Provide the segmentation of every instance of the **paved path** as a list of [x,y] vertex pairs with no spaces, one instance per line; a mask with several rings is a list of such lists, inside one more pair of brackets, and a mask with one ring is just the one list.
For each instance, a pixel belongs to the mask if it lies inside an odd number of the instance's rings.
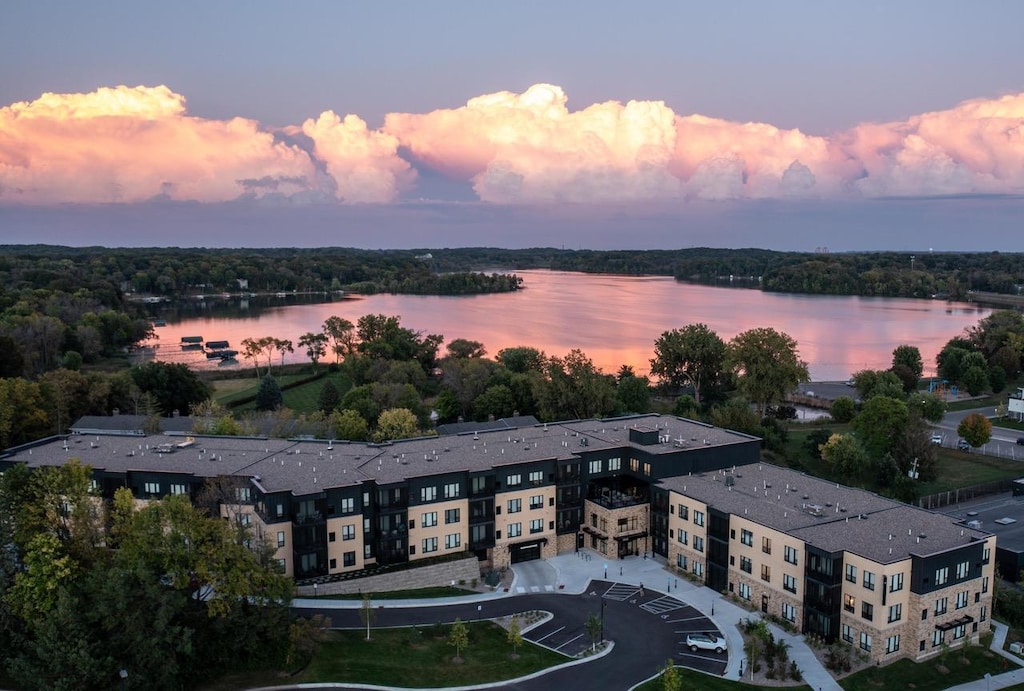
[[[656,674],[669,658],[678,665],[736,679],[742,666],[742,638],[736,625],[744,618],[758,616],[723,599],[718,593],[674,576],[660,560],[631,557],[621,560],[606,560],[602,555],[586,550],[576,554],[561,555],[545,562],[528,562],[514,566],[515,577],[507,592],[431,600],[377,601],[376,627],[426,625],[441,621],[489,619],[533,609],[551,611],[554,619],[526,633],[526,638],[572,656],[590,641],[583,624],[592,613],[600,614],[604,602],[605,638],[615,643],[609,654],[581,665],[555,670],[536,678],[497,684],[491,688],[538,691],[554,688],[628,689]],[[773,633],[790,644],[790,657],[800,666],[806,682],[814,689],[838,691],[839,687],[819,663],[801,638],[771,626]],[[299,599],[292,606],[301,615],[321,613],[331,617],[335,628],[361,628],[358,600]],[[729,651],[720,655],[703,651],[694,654],[683,645],[687,633],[719,631],[727,638]]]

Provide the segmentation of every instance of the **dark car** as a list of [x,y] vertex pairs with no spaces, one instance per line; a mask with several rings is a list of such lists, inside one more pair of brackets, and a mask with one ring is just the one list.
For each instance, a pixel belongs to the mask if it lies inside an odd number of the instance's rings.
[[960,439],[957,444],[957,448],[962,451],[970,452],[972,450],[972,446],[964,439]]
[[1018,437],[1015,444],[1024,446],[1024,437]]

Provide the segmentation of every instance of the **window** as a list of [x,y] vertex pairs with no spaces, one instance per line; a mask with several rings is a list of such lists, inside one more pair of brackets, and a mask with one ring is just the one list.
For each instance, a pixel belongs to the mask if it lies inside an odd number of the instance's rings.
[[354,504],[354,498],[342,498],[340,508],[341,513],[345,514],[354,512],[355,509]]
[[989,581],[989,577],[985,576],[982,580],[982,587],[981,591],[983,594],[988,592]]
[[703,537],[699,536],[694,536],[693,541],[693,548],[694,550],[702,553],[704,550],[704,541]]
[[753,542],[753,535],[751,531],[744,529],[741,532],[741,543],[746,546],[752,546]]
[[530,533],[533,534],[543,532],[543,519],[534,519],[530,521]]
[[687,570],[687,557],[681,554],[677,554],[677,567],[682,570]]
[[639,460],[636,458],[630,458],[630,469],[634,472],[639,472]]
[[438,541],[437,537],[430,537],[422,540],[422,553],[429,553],[436,552],[438,548]]
[[953,630],[953,637],[955,641],[964,637],[966,633],[966,624],[962,624],[957,626]]
[[842,628],[842,639],[847,642],[853,644],[853,631],[851,626],[843,623]]
[[741,555],[740,560],[740,570],[748,574],[752,572],[752,560],[749,558]]
[[688,507],[683,504],[678,504],[678,517],[683,520],[688,520]]
[[935,609],[935,616],[941,615],[946,613],[948,609],[948,598],[944,597],[936,600]]
[[507,509],[508,513],[516,513],[521,511],[521,499],[518,498],[507,501]]
[[785,546],[784,551],[784,558],[787,563],[794,565],[798,564],[797,550],[794,548],[789,546]]
[[278,548],[285,547],[285,531],[277,531],[277,544]]
[[246,502],[251,501],[251,487],[236,487],[235,490],[235,499],[241,502]]
[[781,609],[783,619],[790,622],[795,622],[796,616],[796,608],[788,603],[783,603]]
[[762,537],[762,552],[766,554],[771,554],[771,539],[766,537]]
[[933,633],[933,639],[932,643],[933,647],[939,646],[943,644],[945,635],[945,631],[937,629]]
[[474,495],[482,493],[487,490],[487,478],[484,476],[478,476],[471,478],[471,491]]
[[873,604],[865,602],[862,602],[861,614],[862,618],[869,621],[873,621]]
[[608,459],[608,471],[617,471],[621,469],[621,458],[617,457]]
[[356,553],[353,551],[343,552],[343,567],[351,567],[355,566],[356,562]]
[[247,513],[243,513],[239,515],[239,521],[241,525],[246,526],[251,525],[251,514]]
[[795,594],[797,591],[797,579],[793,576],[789,574],[783,574],[783,586],[784,590]]
[[182,484],[170,484],[170,493],[173,495],[182,495],[187,493],[186,485]]
[[329,532],[328,537],[329,542],[334,543],[332,542],[336,542],[336,533],[332,531],[333,532]]
[[648,461],[643,464],[643,474],[647,476],[651,476],[651,465]]
[[509,538],[517,537],[521,535],[521,523],[513,523],[508,525],[507,533]]
[[875,574],[868,571],[863,571],[863,587],[869,590],[875,590]]
[[847,564],[845,567],[845,578],[848,582],[857,583],[857,567],[851,564]]
[[968,591],[962,591],[957,593],[956,598],[956,609],[961,609],[968,606],[968,599],[969,601]]
[[692,570],[693,574],[698,577],[702,577],[704,573],[704,567],[703,563],[698,561],[693,562]]
[[436,486],[432,486],[428,487],[422,487],[420,491],[420,498],[422,502],[431,502],[436,500],[437,496],[437,490]]
[[961,580],[967,577],[969,569],[969,562],[965,562],[957,563],[956,570],[956,579]]
[[852,595],[847,594],[843,596],[844,608],[847,612],[855,612],[855,608],[856,598]]
[[602,472],[603,461],[599,460],[593,460],[589,462],[589,474],[598,474]]
[[449,499],[458,498],[460,495],[460,487],[459,483],[449,483],[444,485],[444,498]]
[[934,585],[939,586],[944,585],[949,579],[949,567],[943,567],[936,570],[935,574],[935,578]]
[[888,607],[888,623],[896,622],[901,620],[902,616],[902,604],[895,604]]
[[534,495],[529,498],[529,508],[532,510],[540,509],[543,508],[544,500],[544,495]]
[[421,519],[421,527],[424,528],[433,527],[437,525],[437,519],[438,515],[437,512],[428,512],[422,514]]
[[740,598],[748,601],[751,600],[751,589],[749,585],[745,583],[741,583],[739,586],[739,596]]
[[894,653],[898,651],[900,646],[900,636],[897,634],[887,638],[886,645],[886,653],[890,654]]
[[700,526],[704,526],[705,520],[705,516],[703,512],[694,510],[694,514],[693,521],[696,525]]
[[543,471],[531,471],[529,474],[529,483],[532,485],[539,485],[543,483]]
[[982,622],[986,621],[987,617],[987,606],[983,605],[982,605],[980,609],[980,614],[979,618],[981,622]]
[[445,536],[445,549],[451,549],[460,547],[461,543],[461,533],[453,533]]
[[860,648],[865,651],[870,652],[872,648],[872,636],[864,632],[860,633]]
[[683,530],[678,530],[677,535],[678,542],[683,545],[688,545],[688,535],[687,531]]
[[451,524],[460,522],[460,511],[459,507],[454,509],[449,509],[445,510],[445,524]]
[[337,567],[337,560],[333,558],[329,560],[329,569],[332,571],[336,569]]
[[890,592],[897,592],[903,589],[903,573],[898,573],[890,576],[889,589]]
[[342,540],[351,540],[355,539],[355,525],[344,525],[342,528]]
[[149,494],[158,494],[160,491],[160,484],[156,482],[146,482],[144,485],[144,491]]
[[507,477],[507,486],[512,487],[517,486],[522,484],[522,477],[520,473],[509,475]]
[[991,552],[990,548],[986,545],[983,550],[982,564],[988,564],[990,560]]
[[763,581],[770,582],[771,578],[770,566],[766,565],[767,564],[762,564],[761,569],[761,578]]

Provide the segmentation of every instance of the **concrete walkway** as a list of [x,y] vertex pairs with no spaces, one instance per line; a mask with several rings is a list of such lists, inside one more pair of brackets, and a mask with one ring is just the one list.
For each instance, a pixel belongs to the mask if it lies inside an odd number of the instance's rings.
[[1024,669],[1021,668],[1022,662],[1021,658],[1009,653],[1003,649],[1008,631],[1007,626],[998,622],[992,621],[995,633],[990,649],[997,654],[1008,660],[1009,671],[949,688],[947,691],[989,691],[1006,688],[1020,684],[1024,684]]

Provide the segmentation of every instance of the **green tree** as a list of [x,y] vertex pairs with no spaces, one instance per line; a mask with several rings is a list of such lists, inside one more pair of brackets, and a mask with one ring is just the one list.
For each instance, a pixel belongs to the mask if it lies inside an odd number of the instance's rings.
[[624,413],[645,413],[649,411],[651,394],[649,380],[643,376],[624,376],[619,379],[616,391],[617,408]]
[[486,349],[481,342],[458,338],[453,340],[447,345],[448,357],[456,359],[481,358],[486,354]]
[[359,613],[360,619],[366,628],[366,634],[365,641],[371,641],[371,627],[376,618],[376,612],[372,606],[371,595],[367,592],[362,595]]
[[699,409],[695,399],[690,394],[685,394],[676,398],[673,408],[673,414],[680,417],[687,418],[694,418],[699,411]]
[[895,442],[903,432],[909,419],[909,409],[904,401],[884,396],[875,396],[864,403],[860,412],[853,421],[853,426],[864,447],[872,458],[880,458],[891,451]]
[[987,368],[977,365],[967,367],[961,376],[960,383],[967,391],[972,396],[977,396],[984,392],[989,386],[989,381]]
[[740,391],[757,406],[758,416],[763,418],[768,406],[780,401],[801,382],[808,381],[809,377],[806,363],[799,359],[796,341],[786,334],[770,328],[756,328],[738,334],[728,345],[726,367],[737,375]]
[[518,648],[522,645],[523,641],[521,629],[518,618],[514,615],[509,622],[507,637],[507,641],[513,648],[513,656],[518,658]]
[[515,398],[510,388],[502,384],[488,387],[476,400],[474,404],[474,411],[478,419],[486,419],[491,416],[497,419],[511,416],[517,410]]
[[326,354],[328,337],[325,333],[320,333],[308,332],[299,337],[298,341],[299,347],[306,349],[306,353],[313,365],[313,372],[316,373],[319,360]]
[[1024,334],[1024,315],[1014,310],[996,310],[986,317],[980,320],[977,325],[966,330],[968,338],[986,358],[991,358],[994,353],[1009,342],[1012,334]]
[[318,397],[318,410],[328,414],[334,411],[338,406],[341,399],[338,390],[333,381],[328,378],[321,387]]
[[145,364],[133,367],[130,372],[133,380],[142,393],[150,394],[154,397],[161,412],[165,415],[169,415],[174,411],[184,412],[190,410],[192,405],[207,399],[211,394],[210,388],[186,365],[177,363],[149,362]]
[[908,398],[908,405],[911,411],[915,411],[925,420],[934,424],[939,423],[944,416],[947,408],[946,404],[938,395],[931,393],[917,393]]
[[356,348],[355,339],[355,327],[349,320],[336,316],[331,316],[323,323],[323,331],[330,340],[332,352],[336,355],[336,363],[354,352]]
[[891,370],[860,370],[853,375],[854,385],[862,401],[866,401],[875,396],[885,396],[896,399],[902,399],[905,395],[904,387],[898,376]]
[[682,691],[683,687],[679,673],[672,660],[667,660],[663,669],[661,678],[663,691]]
[[923,361],[919,349],[915,346],[902,344],[896,347],[892,354],[892,364],[891,371],[901,380],[905,392],[909,393],[917,388],[918,383],[923,374]]
[[369,426],[365,419],[356,411],[349,409],[335,410],[330,417],[330,422],[335,438],[343,440],[360,441],[366,440],[369,435]]
[[259,411],[271,411],[276,410],[282,406],[283,402],[283,395],[276,379],[268,373],[261,381],[256,397],[255,408]]
[[974,448],[978,448],[984,445],[991,439],[992,423],[987,417],[980,413],[970,413],[963,418],[959,424],[957,429],[958,435]]
[[841,478],[848,481],[856,478],[867,468],[868,462],[867,456],[863,448],[854,436],[849,434],[833,434],[819,449],[821,458],[830,466],[835,474]]
[[678,329],[663,332],[655,343],[655,356],[651,361],[651,373],[657,376],[665,383],[676,388],[689,384],[693,388],[695,400],[699,406],[702,400],[702,392],[706,387],[714,385],[720,377],[724,367],[727,348],[723,340],[705,324],[697,323]]
[[551,357],[545,366],[544,376],[536,382],[536,397],[541,414],[546,420],[567,419],[584,419],[606,415],[614,409],[614,378],[602,373],[582,351],[574,349],[563,358]]
[[457,618],[452,625],[449,637],[449,644],[456,648],[456,659],[461,659],[461,650],[468,647],[469,641],[468,628],[461,618]]
[[830,410],[830,414],[834,421],[840,424],[850,422],[854,417],[856,413],[856,408],[853,399],[848,396],[839,396],[834,400]]
[[547,359],[544,353],[538,349],[527,346],[519,346],[500,350],[497,355],[497,361],[511,372],[522,374],[530,372],[541,372]]
[[599,615],[595,613],[592,613],[585,622],[585,627],[592,641],[592,650],[596,650],[596,646],[601,636],[603,629],[603,624]]
[[737,398],[729,400],[722,404],[716,405],[711,409],[709,416],[711,424],[717,427],[753,435],[757,435],[761,432],[760,419],[748,402],[742,399]]
[[374,438],[378,442],[414,437],[419,435],[417,417],[408,408],[393,408],[382,411],[378,418]]

